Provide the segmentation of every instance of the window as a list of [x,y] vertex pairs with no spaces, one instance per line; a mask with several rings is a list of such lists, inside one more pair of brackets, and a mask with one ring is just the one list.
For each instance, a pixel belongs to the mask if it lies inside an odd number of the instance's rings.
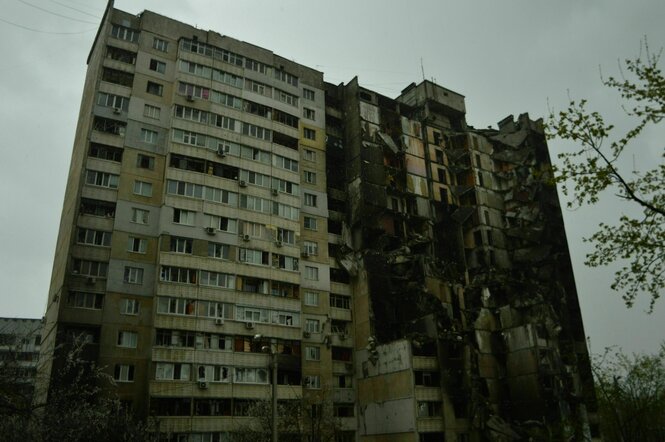
[[440,183],[445,184],[447,183],[446,174],[444,169],[438,168],[437,170],[438,180]]
[[169,266],[162,266],[160,274],[160,280],[166,282],[171,282],[191,284],[196,284],[198,270],[194,269],[177,267]]
[[284,157],[277,155],[273,155],[273,165],[280,168],[295,172],[298,172],[298,161],[294,160]]
[[147,210],[136,208],[132,208],[132,215],[131,220],[133,223],[144,224],[148,224],[149,220],[149,211]]
[[319,361],[320,359],[320,348],[318,347],[309,346],[305,346],[305,352],[306,360],[315,361]]
[[208,256],[220,259],[229,259],[229,249],[230,249],[229,245],[209,242],[208,245]]
[[196,212],[182,209],[174,209],[173,216],[173,222],[177,224],[192,226],[194,225],[195,213]]
[[318,306],[319,304],[319,294],[315,292],[305,292],[304,295],[304,304],[308,306]]
[[119,39],[134,42],[138,42],[139,32],[120,25],[113,24],[111,30],[111,35],[115,38]]
[[308,128],[304,128],[304,138],[311,140],[316,140],[316,131],[312,129]]
[[303,252],[308,255],[314,255],[314,256],[318,255],[318,243],[312,241],[308,241],[307,240],[303,241]]
[[239,248],[238,251],[238,261],[250,264],[263,265],[269,265],[269,252],[258,250]]
[[121,300],[120,309],[120,313],[124,315],[137,315],[139,312],[139,308],[140,304],[138,300],[134,299],[125,298]]
[[306,216],[304,216],[304,228],[310,230],[317,230],[317,219],[312,217]]
[[95,117],[93,123],[93,130],[119,136],[124,136],[126,128],[126,123],[119,121],[111,119],[99,117]]
[[134,52],[115,47],[111,46],[107,46],[107,50],[106,57],[124,63],[130,64],[134,65],[136,58],[136,53]]
[[91,170],[87,170],[86,177],[86,184],[94,186],[104,187],[112,189],[118,189],[118,184],[119,176],[114,174],[103,172]]
[[353,377],[352,376],[342,375],[334,375],[333,378],[333,383],[334,387],[339,388],[351,388],[352,386],[352,381]]
[[163,94],[163,85],[154,82],[148,81],[147,84],[146,92],[153,95],[162,96]]
[[417,413],[418,417],[437,417],[442,415],[442,406],[441,402],[419,401],[417,404]]
[[168,42],[159,38],[155,37],[153,40],[153,43],[152,47],[157,50],[163,52],[167,52],[168,48]]
[[331,294],[330,297],[330,307],[346,309],[350,309],[350,298],[346,296]]
[[85,198],[81,198],[81,203],[79,209],[81,214],[102,217],[115,217],[116,204],[114,203],[98,200]]
[[107,276],[108,264],[105,262],[95,261],[91,261],[78,259],[74,259],[72,272],[76,274],[93,277],[100,277],[104,278]]
[[157,142],[158,136],[158,132],[156,131],[146,129],[142,128],[141,131],[141,141],[151,144],[156,144]]
[[157,310],[158,313],[166,314],[187,315],[192,316],[196,314],[195,301],[191,299],[159,297],[158,301]]
[[123,280],[125,283],[136,284],[142,284],[143,280],[143,274],[144,270],[142,268],[126,266],[124,270],[124,276]]
[[248,221],[243,221],[242,229],[243,233],[255,238],[263,238],[264,225],[260,223],[256,223]]
[[150,156],[142,154],[138,154],[137,157],[137,167],[152,170],[154,169],[155,158],[152,156]]
[[229,274],[206,271],[202,270],[201,275],[200,284],[205,286],[222,287],[220,288],[235,289],[235,277]]
[[315,99],[315,91],[308,89],[304,88],[303,91],[303,98],[310,101],[314,101]]
[[108,107],[115,109],[119,112],[120,111],[127,111],[128,107],[129,99],[121,96],[99,92],[97,100],[97,104],[101,106]]
[[156,119],[160,119],[161,112],[161,108],[153,105],[145,104],[144,107],[144,116],[148,118]]
[[307,108],[303,108],[303,114],[304,118],[311,120],[315,120],[315,111],[312,109]]
[[111,239],[112,235],[111,232],[107,232],[90,229],[78,228],[77,235],[77,243],[81,244],[101,246],[107,246],[107,247],[111,245]]
[[[299,267],[299,259],[292,257],[279,254],[273,253],[272,258],[272,266],[278,268],[286,270],[294,271],[298,271]],[[280,283],[273,281],[273,294],[280,295],[280,290],[276,290],[276,288]]]
[[102,75],[102,81],[103,81],[127,87],[132,87],[134,78],[133,74],[118,70],[107,68],[103,68]]
[[235,377],[233,382],[242,383],[251,383],[268,384],[268,370],[264,368],[250,368],[236,367],[234,371]]
[[333,409],[333,416],[336,417],[353,417],[354,415],[354,406],[352,405],[340,404],[334,404]]
[[127,250],[131,252],[140,253],[146,253],[147,245],[147,240],[142,238],[129,237],[128,242],[128,246]]
[[170,252],[192,254],[193,240],[188,238],[175,237],[171,237],[170,242]]
[[316,160],[316,152],[312,150],[308,149],[306,149],[303,151],[303,155],[305,160],[315,162]]
[[311,333],[320,333],[321,329],[320,328],[320,322],[319,320],[311,319],[306,319],[305,324],[305,331]]
[[114,380],[118,382],[134,382],[134,366],[125,364],[116,364],[114,371]]
[[313,194],[305,193],[304,196],[304,204],[305,206],[316,207],[317,205],[317,196]]
[[275,96],[274,98],[292,106],[298,106],[298,98],[297,96],[278,89],[275,89]]
[[147,197],[151,197],[152,195],[152,184],[148,182],[138,181],[134,181],[134,188],[133,190],[134,194]]
[[159,61],[155,59],[151,59],[150,61],[149,68],[150,70],[155,71],[159,73],[164,74],[166,69],[166,63]]
[[316,184],[316,173],[314,172],[305,170],[304,173],[304,181],[307,183],[312,184]]
[[291,244],[291,245],[295,244],[295,233],[294,231],[282,228],[277,228],[277,240],[280,241],[285,244]]
[[303,383],[306,389],[317,389],[321,388],[320,376],[318,375],[308,375],[303,377]]
[[205,224],[206,226],[216,228],[216,229],[230,233],[237,233],[237,220],[225,217],[214,215],[205,214],[206,219]]
[[94,309],[97,310],[101,309],[103,305],[103,299],[104,295],[100,293],[69,292],[68,296],[67,301],[68,306],[76,308]]
[[136,348],[137,346],[138,335],[136,332],[126,331],[118,331],[117,346],[121,347],[132,348]]
[[298,86],[298,77],[279,69],[275,69],[274,72],[274,77],[279,80],[287,83],[293,86]]
[[190,381],[190,364],[174,363],[161,363],[159,362],[156,364],[155,377],[156,380],[179,380]]
[[117,162],[121,162],[122,160],[123,149],[121,148],[104,145],[95,143],[91,143],[88,154],[92,157]]
[[435,153],[436,162],[440,164],[444,164],[444,162],[443,151],[436,148]]
[[319,269],[315,267],[307,266],[305,266],[305,273],[304,277],[305,279],[318,281],[319,279]]

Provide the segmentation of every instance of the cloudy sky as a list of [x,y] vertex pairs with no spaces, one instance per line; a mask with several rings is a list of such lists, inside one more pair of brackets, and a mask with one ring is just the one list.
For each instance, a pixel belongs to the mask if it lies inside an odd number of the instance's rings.
[[[624,128],[629,124],[616,94],[602,86],[599,75],[618,75],[618,60],[639,55],[640,41],[646,36],[653,51],[665,46],[665,3],[661,0],[561,0],[555,1],[513,0],[452,1],[430,0],[373,0],[351,1],[286,0],[276,1],[242,0],[116,0],[115,7],[135,14],[147,9],[204,29],[209,29],[270,49],[282,56],[324,72],[327,82],[346,82],[357,74],[362,85],[394,98],[402,88],[425,77],[466,96],[468,123],[478,128],[493,125],[507,115],[528,112],[533,119],[547,116],[549,108],[563,108],[569,97],[588,97],[593,107]],[[0,124],[2,134],[0,169],[0,316],[39,317],[44,313],[61,209],[88,55],[106,0],[4,0],[0,15]],[[618,345],[629,351],[655,351],[665,338],[665,296],[650,316],[645,313],[646,299],[628,311],[609,285],[613,269],[588,269],[582,265],[588,246],[582,242],[600,221],[611,222],[634,207],[617,205],[608,194],[607,201],[593,207],[564,212],[585,326],[594,352],[601,352],[604,346]],[[665,143],[665,126],[646,132],[629,169],[643,170],[659,158]],[[564,148],[561,143],[550,142],[552,153]]]

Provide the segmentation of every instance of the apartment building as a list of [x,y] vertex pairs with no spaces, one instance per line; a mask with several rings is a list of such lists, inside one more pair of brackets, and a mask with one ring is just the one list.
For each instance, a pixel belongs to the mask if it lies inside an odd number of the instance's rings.
[[535,434],[555,427],[574,435],[589,434],[587,412],[592,410],[588,358],[556,191],[545,185],[550,163],[540,121],[504,119],[498,129],[476,130],[466,124],[464,96],[427,81],[409,86],[394,100],[359,86],[357,79],[341,85],[325,84],[322,73],[255,46],[212,31],[204,31],[146,10],[137,16],[115,9],[110,1],[91,50],[62,215],[45,320],[40,371],[48,378],[58,352],[79,335],[86,341],[85,356],[100,363],[114,377],[121,400],[137,414],[149,418],[165,441],[221,441],[255,423],[254,404],[271,399],[274,385],[279,403],[300,402],[308,404],[302,434],[281,434],[283,439],[319,439],[314,419],[331,421],[336,441],[388,441],[481,440],[501,434]]
[[397,440],[422,441],[512,440],[522,438],[587,440],[598,433],[594,421],[595,399],[583,327],[556,189],[550,184],[551,167],[541,120],[531,121],[527,114],[505,117],[495,129],[478,130],[466,124],[464,96],[428,81],[410,85],[394,100],[360,86],[356,78],[344,85],[327,85],[327,155],[331,162],[345,161],[345,177],[329,167],[330,223],[341,218],[342,230],[335,251],[336,262],[349,273],[354,321],[354,363],[358,438],[367,441]]
[[37,368],[40,352],[42,323],[41,319],[25,318],[0,318],[0,380],[2,397],[0,404],[6,410],[29,410],[32,403],[37,373]]

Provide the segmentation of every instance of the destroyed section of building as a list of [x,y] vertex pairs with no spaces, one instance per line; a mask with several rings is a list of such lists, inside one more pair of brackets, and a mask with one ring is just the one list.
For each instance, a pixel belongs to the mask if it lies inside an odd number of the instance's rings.
[[[346,85],[326,85],[328,198],[337,193],[342,204],[329,215],[337,230],[336,261],[348,272],[353,298],[358,409],[358,434],[361,440],[507,440],[551,434],[579,438],[590,437],[589,415],[594,411],[592,380],[575,286],[556,190],[550,183],[550,163],[541,121],[531,121],[525,113],[516,122],[511,115],[499,123],[499,130],[477,130],[466,125],[464,97],[428,81],[408,86],[397,99],[391,99],[360,86],[356,77]],[[339,164],[345,164],[345,175],[341,176]]]

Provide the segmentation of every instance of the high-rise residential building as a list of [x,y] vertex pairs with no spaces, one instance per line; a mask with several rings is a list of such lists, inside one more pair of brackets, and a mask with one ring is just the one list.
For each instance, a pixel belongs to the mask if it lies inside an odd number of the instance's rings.
[[556,191],[548,183],[550,164],[541,122],[523,116],[501,120],[498,129],[476,130],[466,124],[464,96],[427,81],[409,86],[394,100],[359,86],[356,78],[342,85],[325,84],[322,73],[255,46],[212,31],[204,31],[148,11],[135,15],[115,9],[111,0],[91,49],[54,263],[43,337],[41,369],[47,379],[58,359],[50,357],[75,336],[84,335],[87,356],[101,364],[116,381],[118,395],[133,412],[152,419],[165,441],[219,441],[253,423],[253,403],[271,398],[308,403],[303,434],[317,441],[321,418],[330,421],[337,441],[462,441],[551,431],[588,437],[593,398],[586,345]]
[[32,404],[37,372],[37,367],[40,353],[42,320],[31,318],[0,318],[0,407],[11,415],[29,411]]

